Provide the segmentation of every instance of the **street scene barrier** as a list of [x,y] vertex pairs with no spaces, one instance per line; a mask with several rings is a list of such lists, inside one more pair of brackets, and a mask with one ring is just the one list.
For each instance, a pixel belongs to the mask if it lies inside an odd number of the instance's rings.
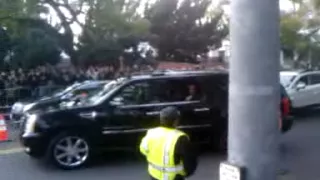
[[[0,90],[0,142],[3,142],[9,140],[17,140],[18,136],[18,131],[20,127],[21,123],[19,119],[19,121],[10,120],[9,113],[10,113],[12,105],[16,102],[18,101],[29,100],[34,100],[41,97],[53,95],[56,92],[66,87],[62,86],[50,85],[52,86],[42,86],[35,88],[27,87],[23,87],[9,88]],[[10,121],[5,122],[4,120],[8,120]]]
[[63,88],[63,86],[59,86],[51,85],[49,86],[41,86],[36,88],[28,87],[21,87],[9,88],[0,90],[0,108],[2,113],[5,113],[15,102],[26,99],[36,99],[45,96],[50,95],[59,90]]

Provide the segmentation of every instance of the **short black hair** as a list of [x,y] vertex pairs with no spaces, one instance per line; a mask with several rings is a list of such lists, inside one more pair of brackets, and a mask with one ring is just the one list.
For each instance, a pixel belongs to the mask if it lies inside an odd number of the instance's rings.
[[173,123],[180,118],[180,112],[176,107],[170,106],[168,107],[167,107],[161,110],[160,115],[160,124],[164,126],[171,127],[175,124]]

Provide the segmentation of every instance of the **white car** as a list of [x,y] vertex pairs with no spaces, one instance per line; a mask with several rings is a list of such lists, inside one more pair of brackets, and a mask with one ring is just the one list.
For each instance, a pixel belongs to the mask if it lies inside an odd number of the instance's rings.
[[301,108],[316,105],[320,105],[320,71],[306,71],[302,72],[296,71],[281,71],[280,74],[280,80],[281,84],[285,87],[288,94],[292,102],[292,107],[295,108]]

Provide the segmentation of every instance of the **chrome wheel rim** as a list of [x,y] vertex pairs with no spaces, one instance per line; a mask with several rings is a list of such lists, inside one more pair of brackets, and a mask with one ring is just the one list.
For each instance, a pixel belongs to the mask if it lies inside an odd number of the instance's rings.
[[89,153],[89,147],[87,142],[83,138],[77,137],[66,137],[62,139],[54,146],[54,157],[57,162],[62,165],[68,167],[74,167],[78,166],[82,164],[88,159]]

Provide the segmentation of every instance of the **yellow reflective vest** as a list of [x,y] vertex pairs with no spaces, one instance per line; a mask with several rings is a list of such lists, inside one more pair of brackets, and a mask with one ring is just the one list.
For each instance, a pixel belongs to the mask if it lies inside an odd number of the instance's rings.
[[176,143],[180,136],[187,136],[186,134],[179,130],[162,127],[157,127],[159,128],[150,129],[142,140],[140,145],[140,149],[141,153],[145,155],[147,159],[148,163],[148,170],[150,175],[154,178],[160,180],[174,180],[176,175],[180,175],[185,176],[185,172],[183,166],[183,162],[178,163],[178,165],[175,165],[174,158],[174,151]]

